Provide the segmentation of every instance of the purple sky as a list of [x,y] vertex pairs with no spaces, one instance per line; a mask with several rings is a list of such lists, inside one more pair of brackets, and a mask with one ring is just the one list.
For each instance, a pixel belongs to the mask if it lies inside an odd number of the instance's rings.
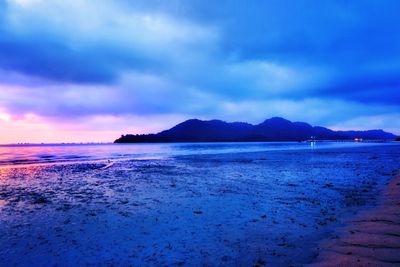
[[0,3],[0,143],[35,142],[65,142],[112,141],[121,134],[158,132],[189,118],[216,119],[257,123],[273,116],[339,129],[383,129],[400,135],[400,19],[397,13],[400,8],[399,1],[313,1],[309,0],[289,1],[279,0],[241,2],[227,1],[173,0],[169,1],[47,0],[7,0]]

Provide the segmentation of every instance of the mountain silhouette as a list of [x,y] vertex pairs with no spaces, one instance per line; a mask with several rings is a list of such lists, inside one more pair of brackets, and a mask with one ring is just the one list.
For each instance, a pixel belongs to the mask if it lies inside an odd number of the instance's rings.
[[132,134],[124,135],[114,141],[116,143],[164,142],[233,142],[272,141],[300,141],[312,139],[319,140],[352,140],[356,138],[360,138],[368,140],[393,140],[397,137],[393,134],[380,130],[354,131],[335,131],[324,127],[314,126],[304,122],[292,122],[283,118],[277,117],[273,117],[257,125],[253,125],[248,123],[238,122],[229,123],[221,120],[212,120],[206,121],[195,119],[191,119],[183,122],[169,129],[156,134],[130,135]]

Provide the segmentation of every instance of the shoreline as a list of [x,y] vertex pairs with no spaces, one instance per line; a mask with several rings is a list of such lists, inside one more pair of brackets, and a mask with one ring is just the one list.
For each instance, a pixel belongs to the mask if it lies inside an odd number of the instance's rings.
[[385,185],[382,193],[379,197],[379,201],[375,207],[358,212],[355,216],[346,221],[344,225],[336,229],[334,237],[324,240],[319,244],[318,249],[320,253],[313,262],[309,266],[319,267],[342,266],[399,266],[400,262],[400,175],[398,174]]
[[[190,155],[195,152],[170,155],[163,155],[162,153],[158,153],[158,155],[151,154],[147,154],[144,152],[137,152],[139,153],[126,156],[122,156],[115,157],[112,155],[103,155],[98,158],[85,155],[78,155],[73,154],[74,159],[60,158],[43,158],[41,154],[28,154],[24,156],[27,158],[21,158],[17,161],[7,158],[0,158],[0,169],[5,168],[32,167],[38,166],[61,165],[68,164],[91,163],[106,163],[110,161],[116,162],[121,161],[133,160],[162,159],[166,157],[173,156],[177,157]],[[336,148],[339,149],[346,149],[350,147],[357,148],[368,146],[399,145],[394,142],[384,142],[380,143],[370,142],[330,142],[326,141],[322,142],[315,142],[328,144],[324,146],[283,147],[279,148],[267,147],[259,150],[239,151],[234,151],[228,150],[216,153],[211,150],[201,154],[204,155],[211,155],[223,153],[225,154],[238,153],[262,152],[275,151],[282,151],[303,150],[307,151],[312,150],[319,150]],[[27,148],[35,146],[39,147],[42,145],[13,145],[0,145],[0,147],[23,147]],[[258,142],[256,143],[265,144],[278,143],[282,144],[284,143],[292,144],[296,145],[300,142]],[[53,145],[43,145],[42,147],[54,146],[63,147],[67,147],[67,144],[55,144]],[[127,145],[153,145],[156,143],[131,143]],[[337,143],[345,143],[350,145],[331,147],[331,145]],[[44,156],[51,156],[56,155],[56,151]],[[183,143],[163,143],[164,145],[175,144],[185,144]],[[99,146],[115,145],[111,143],[109,144],[99,144]],[[239,142],[235,144],[248,144],[249,142]],[[189,144],[201,144],[199,143],[186,143]],[[12,151],[7,153],[12,155]],[[229,143],[223,142],[224,145]],[[211,144],[218,144],[216,143],[208,143]],[[81,146],[79,145],[71,145],[74,146]],[[96,146],[94,143],[92,146]]]

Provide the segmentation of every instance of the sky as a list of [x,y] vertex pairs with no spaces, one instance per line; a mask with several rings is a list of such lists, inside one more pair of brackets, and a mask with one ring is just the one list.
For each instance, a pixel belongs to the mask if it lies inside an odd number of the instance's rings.
[[335,129],[383,129],[400,135],[400,2],[396,0],[319,0],[206,1],[202,0],[119,0],[0,0],[0,143],[111,142],[122,134],[150,133],[161,131],[189,118],[214,119],[259,123],[270,117],[279,116],[295,121],[302,121]]

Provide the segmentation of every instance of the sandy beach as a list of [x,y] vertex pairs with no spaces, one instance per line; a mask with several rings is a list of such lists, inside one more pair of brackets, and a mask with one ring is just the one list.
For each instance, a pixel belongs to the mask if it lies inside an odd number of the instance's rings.
[[[348,251],[355,255],[365,255],[364,248],[354,239],[350,239],[351,249],[333,245],[331,237],[348,238],[361,238],[371,243],[372,236],[360,236],[358,225],[375,229],[373,225],[380,223],[373,213],[367,213],[372,219],[366,219],[358,212],[373,210],[379,203],[386,184],[398,173],[400,152],[398,145],[361,145],[354,147],[328,147],[321,149],[289,149],[261,150],[260,145],[242,144],[247,149],[227,149],[225,153],[219,153],[227,144],[205,144],[201,145],[183,144],[165,149],[171,156],[154,159],[98,161],[86,161],[57,164],[38,164],[0,168],[0,266],[236,266],[302,266],[315,262],[330,263],[338,254],[346,260]],[[395,235],[384,235],[386,256],[380,258],[372,252],[370,260],[396,261]],[[349,219],[354,227],[355,235],[342,235],[339,231],[346,232]],[[398,234],[395,223],[385,223],[388,233]],[[381,220],[395,221],[388,206]],[[123,146],[120,153],[127,153],[136,146]],[[392,196],[390,189],[385,195]],[[320,243],[326,241],[328,247]]]
[[371,209],[363,211],[346,223],[345,226],[336,230],[337,236],[322,243],[320,248],[321,253],[315,264],[310,266],[373,266],[400,266],[400,175],[390,181],[386,186],[384,191],[377,206]]

